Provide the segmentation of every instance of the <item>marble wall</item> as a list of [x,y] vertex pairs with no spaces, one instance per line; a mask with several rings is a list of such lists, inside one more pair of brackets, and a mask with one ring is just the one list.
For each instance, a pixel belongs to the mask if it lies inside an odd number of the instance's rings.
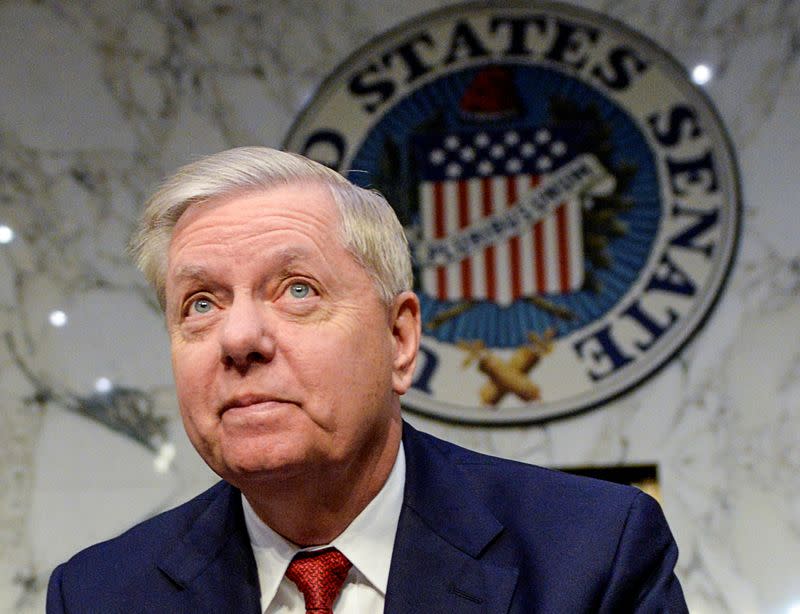
[[[444,3],[433,0],[264,0],[260,1],[76,0],[1,0],[0,5],[0,451],[0,612],[42,612],[44,586],[53,566],[82,546],[117,533],[136,521],[188,498],[214,479],[187,444],[174,405],[166,337],[154,299],[125,256],[124,247],[142,201],[164,173],[199,155],[242,144],[279,145],[292,119],[327,73],[350,52],[387,27]],[[715,73],[706,88],[728,128],[739,157],[744,191],[744,224],[738,261],[722,299],[705,327],[673,363],[641,387],[604,408],[550,424],[499,429],[457,427],[410,415],[409,420],[433,433],[480,450],[547,465],[578,466],[653,463],[659,467],[664,507],[681,549],[678,571],[693,613],[787,613],[800,606],[800,188],[800,0],[588,0],[579,4],[618,18],[657,41],[688,68],[704,61]]]

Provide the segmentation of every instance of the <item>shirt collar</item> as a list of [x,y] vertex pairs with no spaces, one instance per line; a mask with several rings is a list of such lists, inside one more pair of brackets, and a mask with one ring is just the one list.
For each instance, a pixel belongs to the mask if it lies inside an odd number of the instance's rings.
[[[335,547],[347,557],[358,571],[384,596],[387,588],[394,541],[402,505],[405,482],[405,454],[401,443],[393,468],[380,491],[342,533],[328,545],[304,549],[313,550],[329,546]],[[271,603],[290,562],[297,552],[304,550],[275,532],[258,517],[246,498],[242,494],[242,503],[246,525],[258,570],[262,604]]]

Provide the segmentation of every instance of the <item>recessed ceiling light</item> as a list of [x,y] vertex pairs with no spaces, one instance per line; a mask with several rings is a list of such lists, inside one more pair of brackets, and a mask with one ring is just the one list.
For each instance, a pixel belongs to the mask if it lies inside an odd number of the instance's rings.
[[110,379],[106,377],[99,377],[95,382],[94,386],[96,391],[100,393],[107,393],[111,391],[113,387],[113,385]]
[[14,238],[15,234],[12,228],[6,225],[0,225],[0,244],[7,244],[11,242]]
[[698,64],[693,68],[692,73],[692,79],[695,83],[699,85],[703,85],[709,82],[713,76],[711,68],[707,65],[703,64]]
[[60,310],[53,310],[49,315],[49,321],[52,326],[57,327],[62,327],[66,325],[67,321],[67,316],[65,312]]

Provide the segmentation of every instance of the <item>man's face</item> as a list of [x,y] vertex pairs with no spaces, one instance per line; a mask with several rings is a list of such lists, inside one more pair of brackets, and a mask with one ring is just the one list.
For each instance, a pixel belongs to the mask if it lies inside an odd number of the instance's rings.
[[340,243],[338,214],[328,189],[316,184],[297,184],[193,206],[178,221],[170,244],[166,287],[168,327],[171,341],[173,367],[182,419],[191,441],[213,470],[236,485],[248,480],[290,477],[317,467],[332,467],[369,459],[386,442],[389,425],[399,417],[399,397],[409,385],[416,348],[415,340],[402,339],[398,327],[418,326],[418,308],[413,294],[389,307],[381,303],[371,278]]

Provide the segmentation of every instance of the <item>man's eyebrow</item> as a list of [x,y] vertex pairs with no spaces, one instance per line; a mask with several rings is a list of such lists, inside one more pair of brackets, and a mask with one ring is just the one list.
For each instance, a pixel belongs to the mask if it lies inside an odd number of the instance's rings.
[[294,275],[310,275],[316,277],[328,270],[319,260],[314,258],[315,253],[311,250],[299,247],[290,246],[277,250],[270,254],[269,263],[265,268],[263,272],[266,278],[284,279]]
[[295,262],[307,260],[309,257],[309,253],[307,249],[296,247],[286,247],[275,251],[273,255],[274,261],[277,267],[285,268]]
[[[279,249],[272,253],[269,259],[271,269],[285,271],[291,267],[294,263],[308,260],[310,252],[307,249],[293,246]],[[178,267],[174,274],[175,281],[203,281],[208,280],[211,274],[208,268],[202,265],[190,264],[186,264]]]
[[175,271],[174,278],[179,281],[188,280],[199,280],[206,279],[208,276],[207,268],[199,265],[182,265]]

